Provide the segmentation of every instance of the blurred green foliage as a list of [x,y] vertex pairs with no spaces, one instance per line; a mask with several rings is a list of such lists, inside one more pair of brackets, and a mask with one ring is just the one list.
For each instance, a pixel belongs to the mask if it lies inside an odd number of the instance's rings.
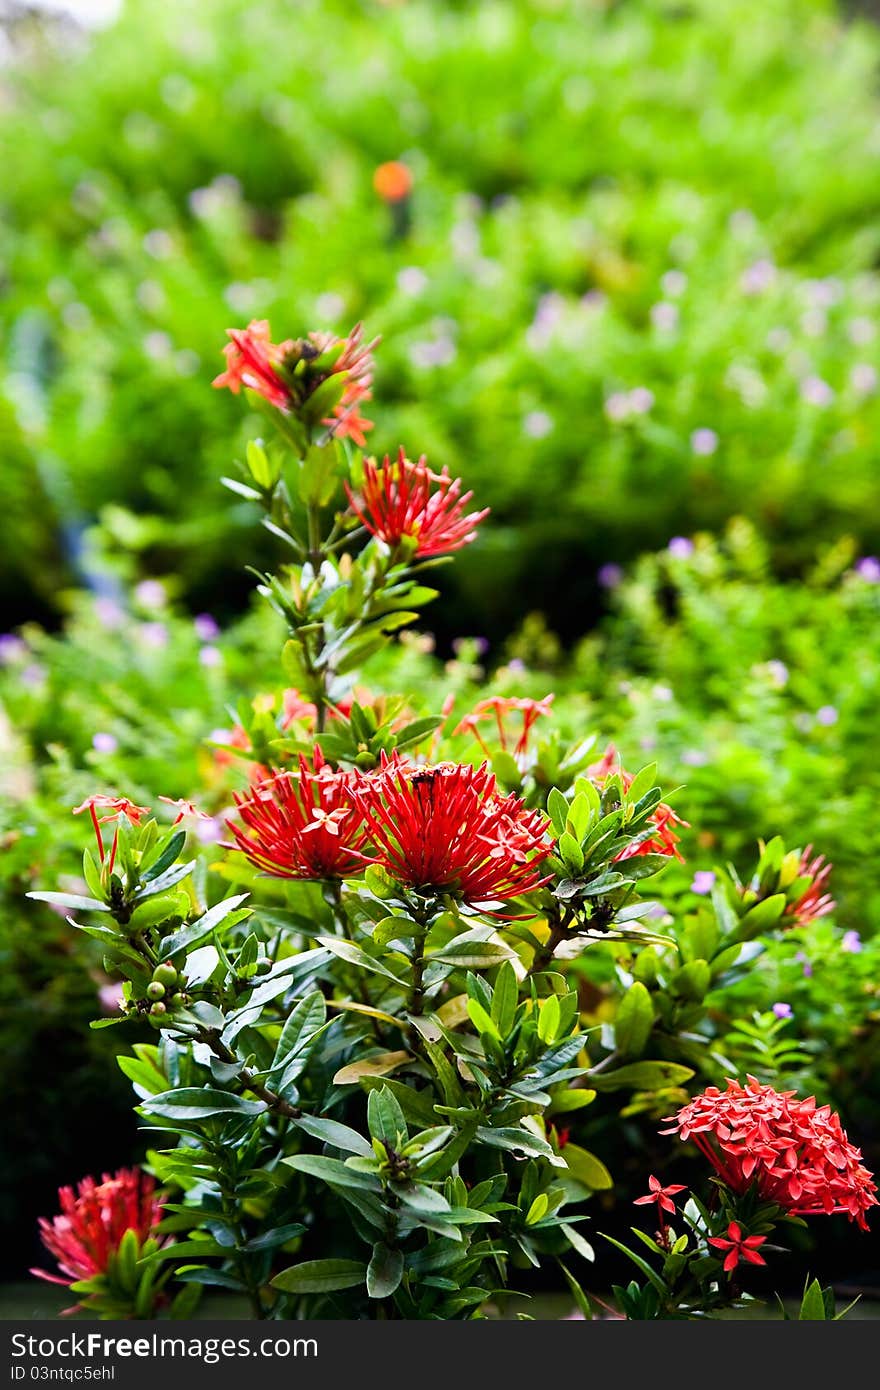
[[[278,337],[312,326],[346,330],[360,316],[387,338],[376,367],[383,417],[370,443],[450,465],[496,513],[485,543],[463,556],[450,587],[459,624],[494,634],[514,628],[524,604],[547,610],[570,637],[597,609],[596,569],[743,511],[762,524],[785,571],[809,564],[815,539],[848,528],[867,549],[880,547],[880,526],[871,499],[878,414],[876,328],[878,36],[866,22],[845,25],[826,0],[625,0],[378,4],[375,0],[270,0],[254,10],[229,0],[129,1],[116,25],[81,42],[35,41],[30,28],[2,78],[0,370],[13,442],[0,510],[0,554],[14,553],[31,595],[0,566],[2,590],[20,615],[57,588],[57,531],[75,561],[84,529],[101,517],[100,552],[134,551],[143,574],[177,571],[193,605],[241,603],[219,576],[249,514],[225,508],[217,477],[254,428],[209,388],[227,326],[268,315]],[[408,235],[400,237],[370,182],[377,163],[403,158],[415,176]]]

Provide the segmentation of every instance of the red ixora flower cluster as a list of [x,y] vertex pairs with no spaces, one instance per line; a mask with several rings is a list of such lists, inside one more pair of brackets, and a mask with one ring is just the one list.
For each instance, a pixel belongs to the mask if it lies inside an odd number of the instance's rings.
[[40,1218],[39,1229],[43,1244],[56,1261],[61,1272],[60,1276],[32,1268],[32,1274],[49,1282],[66,1286],[106,1272],[111,1257],[116,1253],[126,1232],[134,1230],[142,1246],[162,1217],[162,1204],[155,1192],[155,1180],[138,1168],[121,1168],[114,1174],[104,1173],[99,1184],[90,1175],[79,1183],[76,1192],[69,1185],[59,1189],[60,1214],[51,1219]]
[[499,796],[495,778],[486,765],[479,768],[451,763],[421,766],[385,756],[378,772],[360,777],[354,792],[376,851],[375,858],[395,879],[412,887],[454,892],[469,904],[486,906],[528,892],[549,880],[541,874],[541,864],[553,848],[546,834],[547,821],[542,812],[528,810],[516,795]]
[[[527,753],[532,729],[539,718],[550,714],[554,696],[552,693],[540,700],[525,698],[494,696],[479,702],[470,713],[463,717],[453,734],[471,733],[488,757],[490,751],[479,729],[481,722],[494,719],[501,748],[505,751],[511,751],[515,758],[523,758]],[[507,720],[519,714],[523,716],[516,741],[511,750],[511,743],[514,736],[507,724]]]
[[837,1115],[827,1106],[818,1107],[815,1098],[797,1099],[794,1092],[779,1092],[749,1076],[746,1086],[729,1079],[726,1092],[712,1086],[679,1110],[668,1133],[678,1132],[683,1141],[692,1138],[730,1189],[741,1194],[754,1183],[761,1197],[774,1203],[790,1214],[802,1216],[842,1213],[867,1230],[866,1212],[878,1202],[873,1177],[861,1162],[861,1153],[848,1140]]
[[810,884],[801,896],[792,904],[787,906],[783,915],[783,924],[801,927],[833,911],[836,903],[831,894],[826,891],[833,866],[821,855],[813,856],[813,845],[808,845],[802,852],[798,868],[798,878],[811,878]]
[[364,475],[360,498],[346,483],[346,491],[353,510],[369,532],[383,541],[393,550],[405,539],[415,540],[417,557],[424,559],[458,550],[475,539],[477,526],[488,514],[488,509],[466,514],[465,509],[472,496],[472,492],[461,493],[461,481],[451,479],[445,469],[439,474],[431,472],[423,455],[416,464],[406,458],[401,447],[397,459],[392,463],[386,454],[381,465],[370,459],[364,461]]
[[[657,854],[684,860],[678,848],[680,836],[674,832],[676,826],[690,828],[689,823],[680,818],[668,804],[661,802],[650,817],[650,823],[653,828],[650,835],[628,846],[615,857],[615,863],[632,857]],[[612,775],[617,774],[625,792],[632,783],[635,777],[620,766],[614,745],[609,745],[601,760],[589,768],[587,775],[601,786]]]
[[253,864],[271,876],[294,879],[339,879],[361,872],[365,862],[363,850],[367,840],[361,814],[352,796],[354,775],[327,766],[320,749],[316,748],[311,762],[301,754],[298,771],[286,771],[257,783],[247,796],[234,796],[243,826],[228,822],[237,846]]
[[[329,377],[344,374],[345,381],[341,397],[334,409],[332,417],[323,421],[337,437],[351,437],[361,448],[366,445],[364,433],[373,423],[359,414],[361,402],[370,399],[373,367],[372,353],[379,340],[363,343],[363,325],[358,323],[344,339],[329,333],[312,333],[304,340],[289,339],[277,344],[271,341],[271,329],[268,320],[254,320],[244,329],[227,329],[230,342],[225,348],[226,368],[212,383],[217,388],[225,387],[237,395],[243,386],[256,392],[271,405],[286,413],[305,401]],[[296,380],[287,369],[301,361],[310,362],[335,348],[342,349],[325,370],[315,370]]]
[[[93,794],[71,811],[75,816],[89,811],[95,834],[100,861],[102,865],[105,857],[105,849],[100,826],[109,822],[116,822],[119,815],[124,813],[129,821],[134,825],[139,825],[143,817],[149,815],[151,808],[140,806],[125,797],[115,797],[105,794]],[[118,843],[118,824],[115,829],[110,854],[109,872],[113,872]],[[107,814],[99,817],[98,809],[106,810]]]

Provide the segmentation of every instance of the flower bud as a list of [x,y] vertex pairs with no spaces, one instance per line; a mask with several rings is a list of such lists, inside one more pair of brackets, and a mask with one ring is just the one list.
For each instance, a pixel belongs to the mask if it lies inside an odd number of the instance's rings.
[[[153,972],[153,981],[167,988],[175,986],[178,980],[178,973],[175,967],[167,961],[156,966]],[[161,995],[149,995],[150,998],[161,998]]]
[[165,986],[160,982],[155,980],[147,987],[146,994],[147,998],[152,1001],[158,1001],[164,998],[165,994]]

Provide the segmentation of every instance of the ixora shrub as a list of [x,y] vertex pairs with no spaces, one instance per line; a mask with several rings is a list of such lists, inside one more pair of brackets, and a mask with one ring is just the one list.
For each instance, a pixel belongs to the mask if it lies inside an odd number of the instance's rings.
[[[644,889],[680,851],[685,822],[662,798],[652,765],[632,775],[588,739],[566,748],[557,732],[537,737],[553,699],[486,698],[451,730],[449,702],[434,716],[411,717],[405,697],[352,691],[357,669],[435,596],[424,575],[474,538],[485,516],[447,473],[406,457],[364,458],[373,355],[358,326],[345,340],[317,334],[275,345],[263,321],[232,332],[218,386],[246,392],[275,428],[273,443],[253,443],[233,491],[264,507],[266,528],[285,546],[289,562],[259,585],[288,628],[280,663],[287,688],[243,707],[223,765],[246,776],[228,800],[224,851],[212,874],[187,852],[202,812],[190,801],[158,796],[174,817],[170,828],[123,794],[94,792],[74,812],[91,820],[95,844],[83,853],[84,894],[32,894],[78,915],[75,925],[104,946],[106,969],[124,980],[122,1010],[99,1028],[147,1018],[159,1037],[119,1057],[153,1141],[147,1178],[124,1172],[62,1192],[62,1214],[42,1234],[81,1307],[103,1316],[187,1315],[204,1285],[246,1295],[255,1317],[450,1318],[486,1316],[529,1268],[556,1261],[585,1315],[592,1307],[571,1264],[595,1259],[582,1230],[589,1196],[613,1181],[601,1159],[578,1142],[589,1107],[626,1097],[653,1115],[673,1108],[680,1137],[695,1138],[714,1169],[710,1197],[687,1199],[677,1233],[668,1222],[682,1187],[651,1176],[647,1201],[657,1206],[657,1234],[639,1233],[655,1262],[627,1251],[643,1279],[615,1292],[626,1318],[697,1317],[740,1300],[739,1267],[764,1262],[771,1235],[810,1214],[843,1212],[863,1227],[876,1187],[830,1110],[751,1080],[690,1099],[685,1087],[698,1068],[713,1076],[720,1060],[693,1040],[711,987],[746,969],[758,935],[791,928],[829,910],[825,863],[772,842],[751,881],[718,878],[710,908],[678,928]],[[577,987],[579,959],[602,942],[617,947],[614,1022],[585,1030]],[[812,1284],[804,1316],[831,1316],[834,1305]],[[480,765],[461,759],[464,746],[479,750]]]

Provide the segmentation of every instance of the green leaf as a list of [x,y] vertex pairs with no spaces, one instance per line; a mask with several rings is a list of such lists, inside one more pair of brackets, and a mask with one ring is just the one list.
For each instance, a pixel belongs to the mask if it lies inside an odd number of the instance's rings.
[[500,943],[472,941],[468,942],[451,943],[444,948],[430,954],[429,959],[460,967],[475,968],[489,968],[511,958],[513,954],[510,948]]
[[487,1033],[496,1040],[500,1040],[500,1034],[493,1019],[476,999],[468,998],[466,1007],[471,1020],[479,1034]]
[[186,837],[185,832],[177,831],[170,838],[164,848],[157,857],[142,874],[142,878],[145,883],[154,881],[173,864],[185,843]]
[[160,953],[160,960],[164,961],[181,951],[187,951],[198,945],[211,935],[217,926],[232,914],[236,912],[235,921],[242,921],[250,912],[250,908],[235,912],[250,894],[244,893],[227,898],[217,904],[195,921],[186,925],[163,941]]
[[491,1014],[501,1037],[506,1036],[513,1028],[518,1002],[518,984],[515,972],[510,961],[505,961],[499,968],[494,985]]
[[43,891],[28,892],[25,896],[32,900],[44,902],[56,906],[70,908],[74,910],[86,910],[106,913],[110,911],[106,903],[86,896],[66,893]]
[[564,1146],[562,1155],[572,1176],[589,1188],[594,1191],[610,1189],[613,1185],[613,1180],[607,1168],[595,1155],[575,1144],[569,1143]]
[[185,1087],[175,1090],[165,1091],[145,1101],[140,1109],[150,1114],[174,1120],[202,1119],[217,1115],[255,1116],[265,1111],[267,1107],[264,1101],[250,1101],[235,1094],[209,1088]]
[[323,1026],[326,1016],[326,1002],[321,990],[315,990],[298,1002],[285,1023],[278,1042],[270,1071],[274,1072],[284,1067],[293,1056],[310,1042]]
[[298,1294],[313,1293],[326,1293],[358,1286],[364,1283],[367,1275],[367,1266],[361,1262],[345,1259],[323,1259],[304,1262],[282,1271],[270,1281],[272,1286],[285,1292]]
[[407,1138],[408,1128],[401,1106],[392,1092],[386,1085],[370,1091],[368,1098],[368,1123],[371,1136],[395,1148],[399,1147]]
[[799,1320],[827,1320],[827,1315],[823,1293],[818,1279],[814,1279],[806,1287],[802,1300],[798,1316]]
[[370,1192],[377,1192],[381,1190],[379,1180],[370,1174],[360,1172],[340,1160],[320,1155],[299,1154],[282,1159],[283,1163],[299,1172],[318,1178],[325,1182],[338,1187],[357,1189]]
[[591,1087],[600,1091],[608,1091],[625,1088],[650,1091],[681,1086],[695,1074],[692,1069],[679,1064],[663,1061],[638,1061],[610,1071],[587,1071],[586,1078]]
[[392,1250],[379,1241],[374,1245],[366,1276],[367,1291],[370,1298],[379,1299],[391,1296],[399,1286],[404,1268],[404,1255],[399,1249]]
[[614,1021],[616,1050],[624,1057],[638,1057],[644,1049],[652,1030],[654,1021],[654,1012],[650,994],[644,984],[635,981],[622,998]]
[[399,985],[408,987],[408,982],[396,975],[380,960],[376,959],[354,943],[334,937],[317,937],[317,943],[337,956],[361,968],[381,975]]
[[730,936],[729,941],[748,941],[761,934],[770,930],[779,920],[786,906],[786,894],[775,894],[754,904],[740,920]]
[[296,1126],[311,1136],[322,1140],[333,1147],[364,1157],[370,1157],[374,1154],[371,1145],[355,1130],[346,1125],[328,1118],[309,1116],[303,1116],[292,1121]]

